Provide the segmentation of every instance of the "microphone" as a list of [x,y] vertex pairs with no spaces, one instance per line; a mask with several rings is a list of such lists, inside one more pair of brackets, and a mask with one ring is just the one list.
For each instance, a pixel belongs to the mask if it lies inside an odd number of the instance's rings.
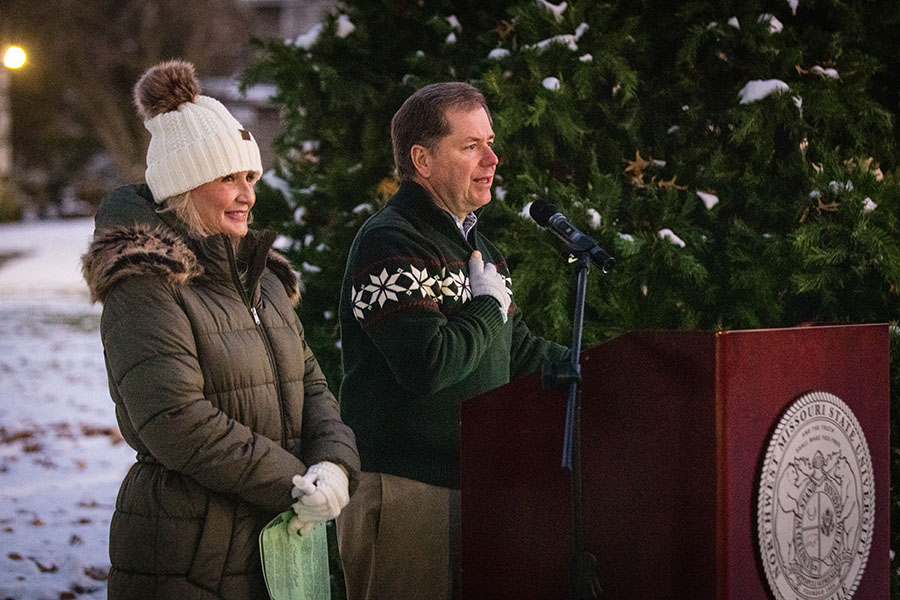
[[539,225],[549,230],[566,243],[569,251],[587,253],[595,264],[605,273],[613,267],[615,260],[599,245],[597,241],[579,231],[575,226],[571,224],[565,216],[559,212],[556,206],[542,200],[536,200],[530,206],[529,213],[532,219]]

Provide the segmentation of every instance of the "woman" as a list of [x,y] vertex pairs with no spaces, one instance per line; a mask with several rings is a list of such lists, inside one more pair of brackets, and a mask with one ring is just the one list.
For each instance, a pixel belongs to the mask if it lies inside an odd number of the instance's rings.
[[123,187],[106,198],[97,214],[95,236],[83,260],[83,271],[94,301],[103,302],[101,331],[111,391],[121,432],[138,456],[122,484],[110,528],[109,598],[243,599],[267,598],[259,557],[258,534],[269,520],[295,503],[295,527],[306,532],[314,522],[333,519],[348,500],[350,480],[355,484],[359,463],[354,436],[340,418],[338,406],[308,345],[294,308],[299,296],[299,283],[290,263],[270,249],[275,234],[247,230],[255,197],[253,186],[262,171],[257,143],[218,101],[201,95],[192,65],[175,60],[147,70],[135,87],[135,101],[152,136],[147,155],[147,184]]

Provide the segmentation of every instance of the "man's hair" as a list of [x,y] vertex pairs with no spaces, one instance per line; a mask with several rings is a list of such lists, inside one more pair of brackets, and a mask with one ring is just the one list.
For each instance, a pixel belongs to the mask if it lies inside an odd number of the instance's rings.
[[478,89],[467,83],[461,82],[442,82],[428,85],[416,91],[406,100],[392,118],[391,125],[391,136],[395,163],[400,181],[410,181],[416,173],[410,154],[412,147],[418,144],[430,149],[442,138],[450,134],[450,125],[446,118],[447,112],[454,110],[472,110],[482,107],[490,120],[490,113],[483,95]]

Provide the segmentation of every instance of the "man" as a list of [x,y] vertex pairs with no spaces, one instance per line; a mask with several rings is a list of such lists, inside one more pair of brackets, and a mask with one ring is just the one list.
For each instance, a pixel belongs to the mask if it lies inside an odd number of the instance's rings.
[[349,254],[340,304],[344,377],[339,391],[344,420],[356,433],[363,471],[357,492],[338,520],[338,534],[349,600],[375,599],[434,600],[453,597],[458,564],[459,494],[459,410],[461,402],[506,383],[513,377],[537,369],[544,360],[563,358],[566,348],[531,335],[511,297],[509,272],[503,255],[476,228],[477,212],[491,201],[491,187],[498,160],[492,149],[494,136],[489,112],[481,92],[466,83],[440,83],[424,87],[408,98],[392,119],[391,132],[395,162],[402,183],[396,195],[360,228]]

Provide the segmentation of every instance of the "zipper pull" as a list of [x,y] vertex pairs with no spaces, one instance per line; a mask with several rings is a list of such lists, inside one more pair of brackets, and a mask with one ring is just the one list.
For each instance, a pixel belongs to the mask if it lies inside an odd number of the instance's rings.
[[260,325],[261,321],[259,317],[257,312],[256,307],[252,307],[251,306],[250,311],[253,317],[254,321],[256,325]]

